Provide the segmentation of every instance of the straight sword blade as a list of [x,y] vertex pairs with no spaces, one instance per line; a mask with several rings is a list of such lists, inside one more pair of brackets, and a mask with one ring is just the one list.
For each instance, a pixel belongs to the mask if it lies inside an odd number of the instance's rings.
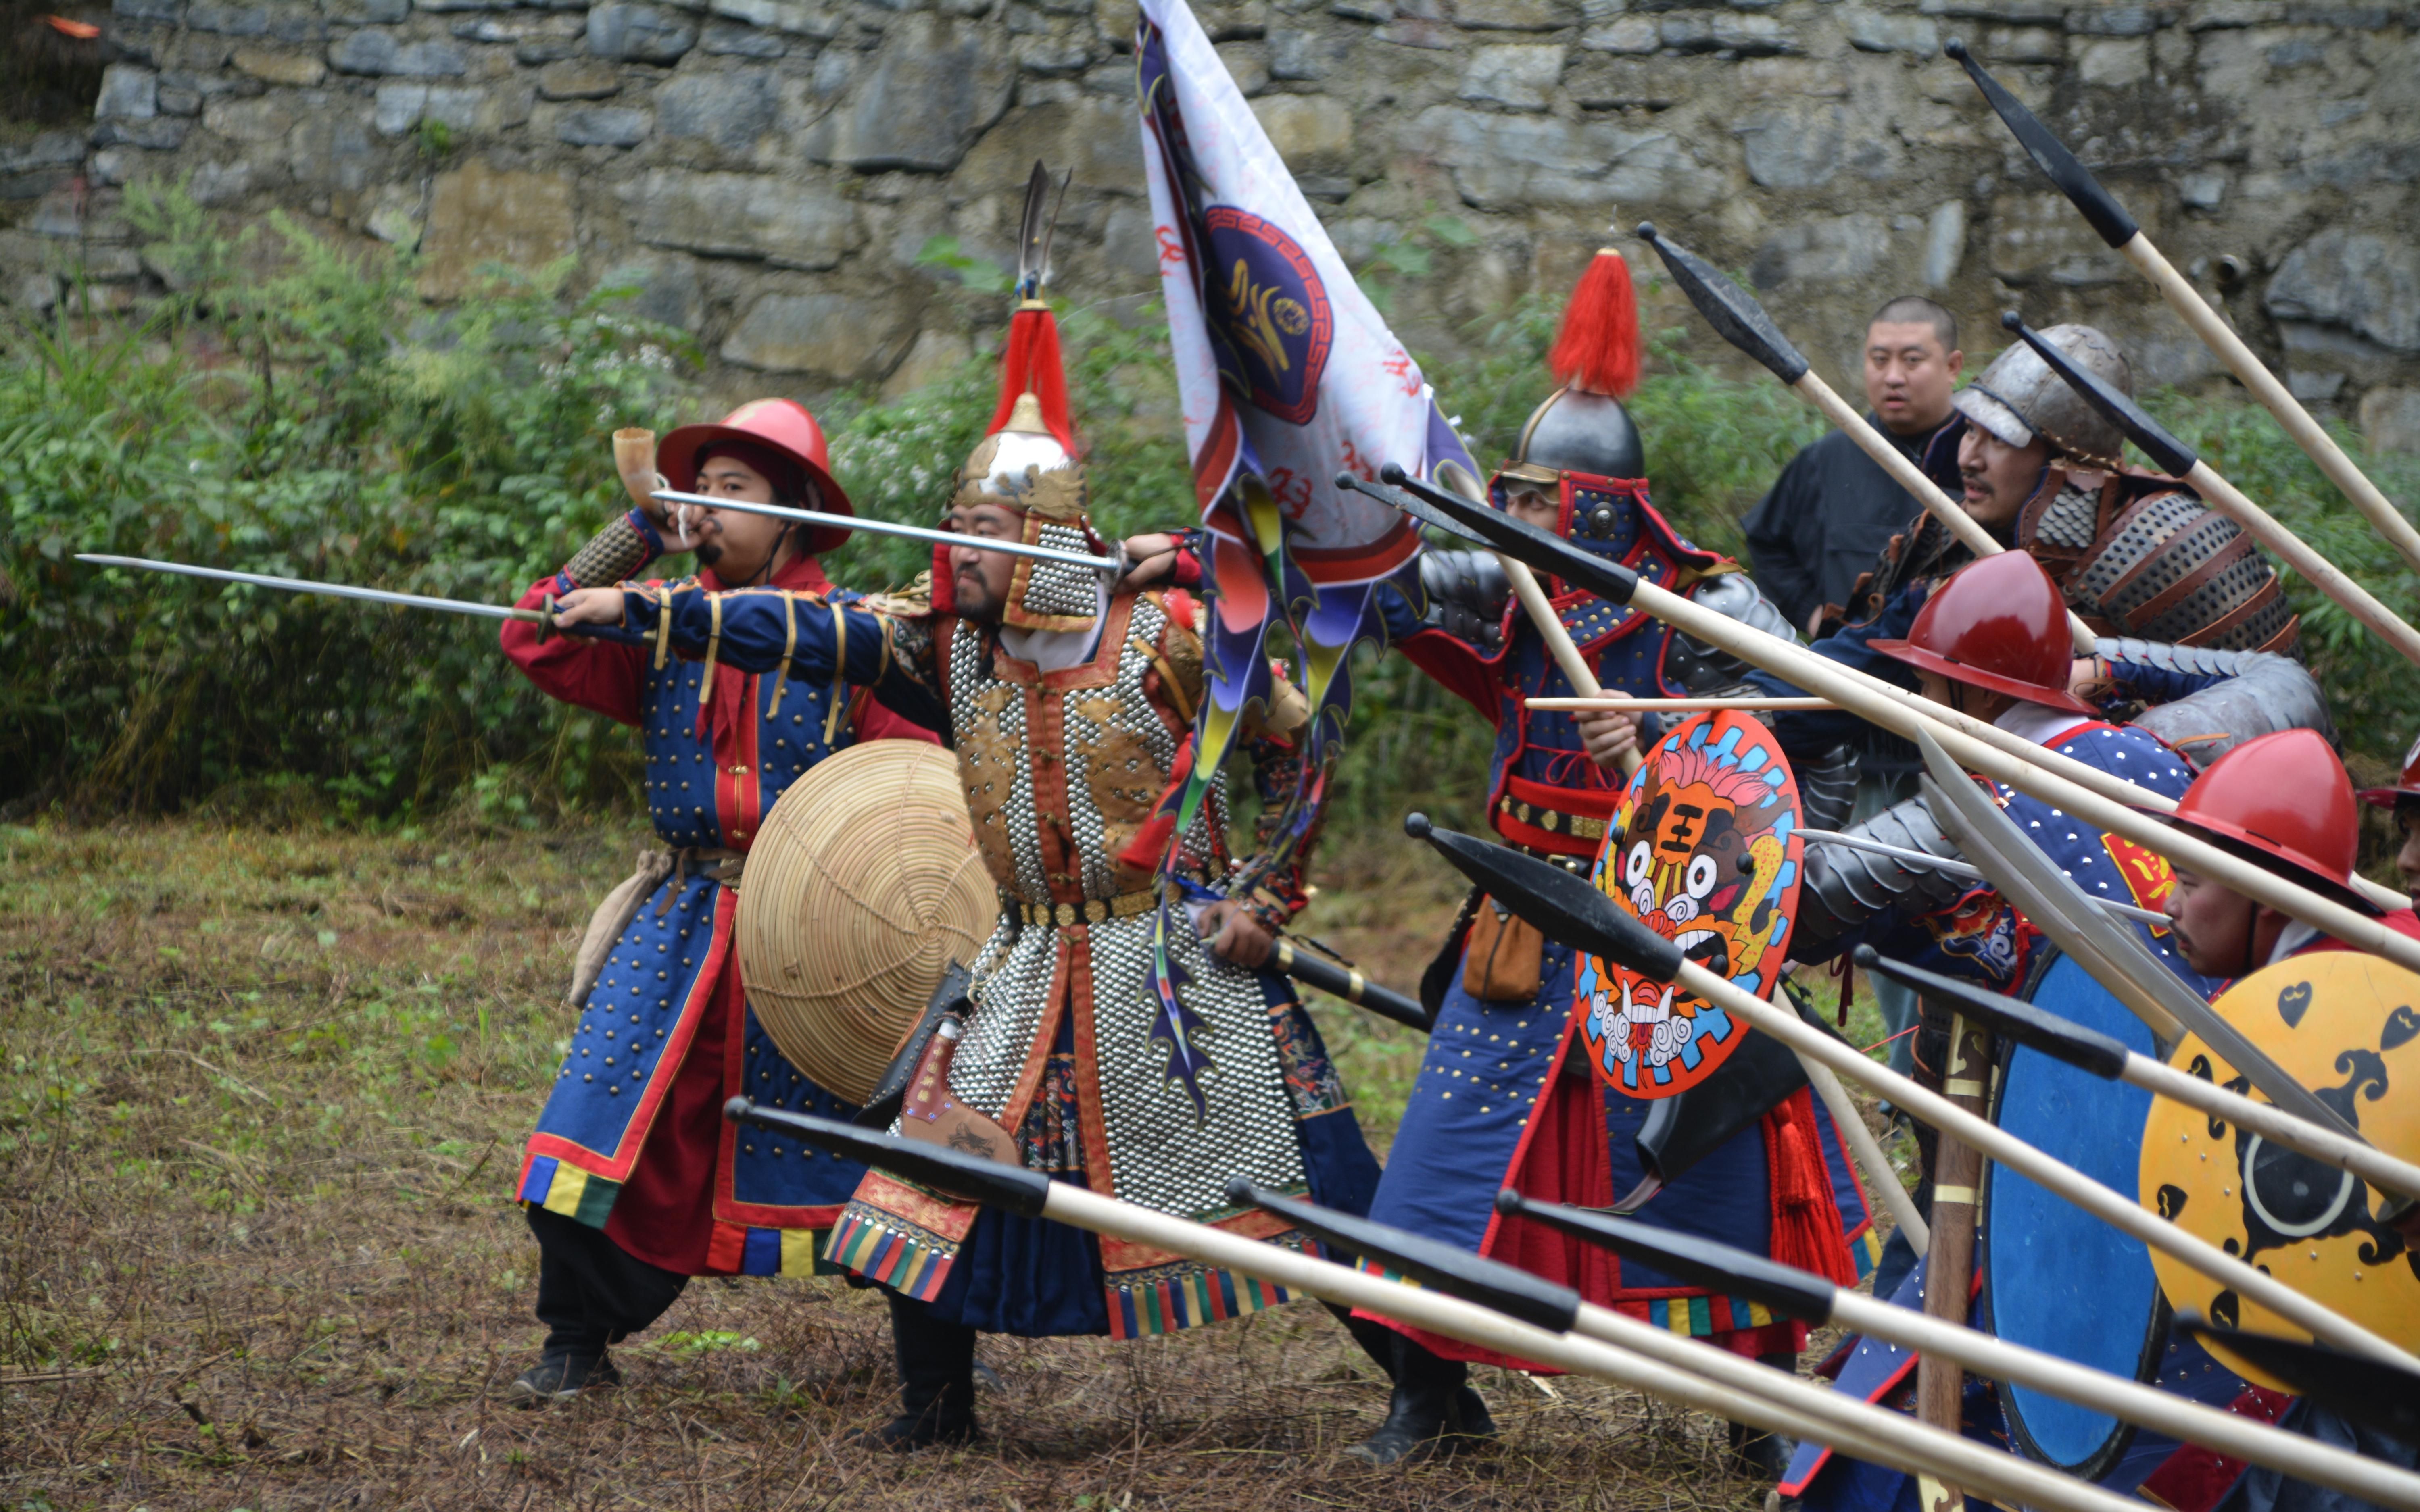
[[160,561],[95,553],[79,553],[75,559],[85,563],[278,589],[291,592],[380,603],[490,619],[541,622],[546,617],[537,610],[377,589]]
[[986,538],[878,519],[658,489],[650,497],[661,501],[743,513],[951,546],[964,546],[993,552],[1085,567],[1114,579],[1124,574],[1126,564],[1120,557],[1099,557],[1074,550]]

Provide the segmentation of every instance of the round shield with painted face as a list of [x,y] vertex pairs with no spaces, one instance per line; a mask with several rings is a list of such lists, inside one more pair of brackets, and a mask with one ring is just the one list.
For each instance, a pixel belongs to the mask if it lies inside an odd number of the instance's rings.
[[[2378,1214],[2385,1199],[2350,1174],[2268,1142],[2227,1122],[2164,1100],[2152,1103],[2143,1139],[2139,1191],[2144,1206],[2407,1350],[2420,1349],[2420,1257]],[[2410,1161],[2420,1151],[2420,977],[2376,957],[2347,950],[2314,952],[2282,961],[2242,979],[2213,1001],[2218,1012],[2380,1149]],[[2311,1335],[2157,1250],[2151,1261],[2171,1304],[2230,1328],[2308,1340]],[[2170,1065],[2257,1098],[2246,1077],[2189,1035],[2168,1056]],[[2248,1381],[2286,1388],[2236,1358],[2213,1351]]]
[[[1614,817],[1592,873],[1596,886],[1680,948],[1684,956],[1762,997],[1771,995],[1785,957],[1783,938],[1796,911],[1801,868],[1799,797],[1792,775],[1768,728],[1747,714],[1726,710],[1692,717],[1670,731],[1645,758]],[[1749,1030],[1720,1008],[1592,956],[1578,968],[1579,1032],[1599,1077],[1627,1096],[1652,1100],[1679,1093],[1712,1074]]]

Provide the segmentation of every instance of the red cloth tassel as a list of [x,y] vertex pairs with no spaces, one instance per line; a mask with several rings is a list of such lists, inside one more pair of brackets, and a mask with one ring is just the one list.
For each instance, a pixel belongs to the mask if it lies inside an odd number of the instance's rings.
[[1190,779],[1195,750],[1195,743],[1189,733],[1175,757],[1171,780],[1155,805],[1153,813],[1117,857],[1120,866],[1156,873],[1173,839],[1182,795]]
[[1557,340],[1548,356],[1548,367],[1559,382],[1586,391],[1620,398],[1629,396],[1639,384],[1641,351],[1636,297],[1630,271],[1621,254],[1609,248],[1599,250],[1573,293]]
[[1803,1088],[1770,1112],[1761,1122],[1768,1160],[1771,1221],[1771,1259],[1817,1275],[1842,1287],[1854,1287],[1857,1278],[1843,1236],[1843,1226],[1822,1151],[1810,1089]]
[[1071,455],[1078,450],[1072,428],[1062,350],[1053,315],[1047,308],[1021,308],[1014,314],[1002,363],[1000,402],[985,434],[996,433],[1008,424],[1017,396],[1030,391],[1036,395],[1046,425]]

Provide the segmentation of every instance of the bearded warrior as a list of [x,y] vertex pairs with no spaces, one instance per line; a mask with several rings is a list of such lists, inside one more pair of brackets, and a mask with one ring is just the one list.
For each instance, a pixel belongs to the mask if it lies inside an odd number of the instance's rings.
[[[1736,1350],[1791,1365],[1804,1338],[1803,1327],[1495,1213],[1498,1188],[1603,1207],[1642,1179],[1634,1141],[1652,1104],[1608,1090],[1588,1067],[1576,1030],[1575,958],[1483,898],[1472,897],[1423,985],[1436,1026],[1371,1214],[1569,1283],[1595,1301]],[[1502,574],[1491,558],[1433,551],[1421,559],[1426,605],[1389,595],[1388,634],[1408,658],[1490,719],[1497,733],[1488,788],[1489,818],[1505,842],[1587,875],[1624,790],[1607,767],[1639,738],[1628,719],[1533,710],[1528,701],[1575,692],[1536,629],[1507,598]],[[1600,252],[1576,290],[1550,363],[1563,385],[1536,409],[1488,489],[1496,506],[1775,636],[1792,632],[1736,564],[1679,536],[1650,501],[1640,436],[1619,397],[1636,386],[1639,358],[1633,292],[1620,255]],[[1666,1188],[1638,1214],[1644,1221],[1737,1242],[1849,1282],[1857,1274],[1843,1238],[1867,1232],[1867,1215],[1824,1115],[1801,1094]],[[1544,585],[1573,641],[1607,693],[1652,697],[1708,692],[1738,684],[1745,668],[1642,615],[1553,580]],[[1485,1407],[1466,1383],[1469,1361],[1514,1364],[1460,1343],[1391,1324],[1394,1390],[1386,1424],[1355,1452],[1383,1464],[1492,1432]],[[1843,751],[1832,769],[1812,760],[1799,773],[1803,789],[1845,816],[1854,759]],[[1734,1426],[1733,1440],[1751,1468],[1772,1479],[1784,1457],[1776,1443]],[[1652,1047],[1661,1003],[1632,1004]]]
[[[1001,893],[1002,919],[974,965],[962,1022],[936,1032],[912,1082],[950,1107],[946,1133],[911,1109],[895,1128],[972,1148],[1156,1210],[1288,1245],[1306,1242],[1280,1220],[1229,1205],[1224,1187],[1233,1175],[1360,1214],[1379,1174],[1322,1040],[1283,978],[1265,971],[1276,926],[1303,905],[1298,852],[1276,865],[1241,865],[1227,852],[1225,795],[1218,783],[1181,829],[1179,800],[1190,776],[1189,731],[1203,690],[1202,602],[1187,593],[1111,588],[1094,571],[981,550],[986,539],[1097,550],[1047,308],[1030,293],[1012,328],[999,411],[958,476],[946,520],[970,544],[937,548],[929,613],[844,611],[786,621],[778,599],[763,591],[628,593],[566,603],[565,613],[647,627],[685,656],[758,672],[787,656],[795,677],[876,686],[886,702],[939,707],[959,757],[976,837]],[[876,1172],[859,1185],[827,1253],[889,1289],[906,1409],[874,1439],[903,1449],[973,1437],[972,1351],[977,1332],[1139,1337],[1233,1317],[1285,1299],[1265,1283],[1055,1224],[975,1208]],[[1300,776],[1288,732],[1263,728],[1246,741],[1271,812],[1283,808]]]
[[[783,1059],[745,999],[733,933],[738,882],[758,825],[785,789],[826,755],[868,736],[934,737],[830,679],[675,661],[658,652],[575,637],[542,640],[534,625],[513,621],[501,632],[504,650],[543,691],[640,730],[649,806],[661,844],[599,907],[583,942],[570,1000],[579,1016],[557,1080],[526,1149],[517,1191],[541,1249],[535,1312],[550,1328],[540,1363],[513,1382],[522,1400],[557,1398],[617,1380],[606,1348],[655,1321],[695,1274],[810,1274],[817,1248],[863,1171],[851,1162],[732,1137],[720,1117],[724,1099],[741,1093],[798,1110],[844,1117],[854,1111]],[[845,538],[837,530],[794,527],[755,514],[685,507],[676,519],[650,501],[614,521],[521,599],[524,607],[638,579],[669,548],[695,551],[697,575],[629,586],[644,595],[705,594],[751,584],[797,619],[825,621],[855,600],[829,583],[814,555]],[[633,491],[644,498],[659,466],[673,488],[747,503],[787,503],[848,514],[814,417],[788,399],[747,404],[718,424],[682,426],[647,460],[643,439]]]

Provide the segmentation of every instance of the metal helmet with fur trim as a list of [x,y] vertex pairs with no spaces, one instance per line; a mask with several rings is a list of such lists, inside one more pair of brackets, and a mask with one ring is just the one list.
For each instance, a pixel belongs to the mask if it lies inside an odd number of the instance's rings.
[[[2125,439],[2118,426],[2096,410],[2028,346],[2019,344],[2001,353],[1978,378],[1953,395],[1952,405],[1973,424],[2010,447],[2026,447],[2039,436],[2055,452],[2108,471],[2118,468]],[[2101,331],[2082,324],[2064,324],[2043,331],[2040,335],[2080,367],[2129,396],[2133,393],[2131,367],[2123,352]]]

